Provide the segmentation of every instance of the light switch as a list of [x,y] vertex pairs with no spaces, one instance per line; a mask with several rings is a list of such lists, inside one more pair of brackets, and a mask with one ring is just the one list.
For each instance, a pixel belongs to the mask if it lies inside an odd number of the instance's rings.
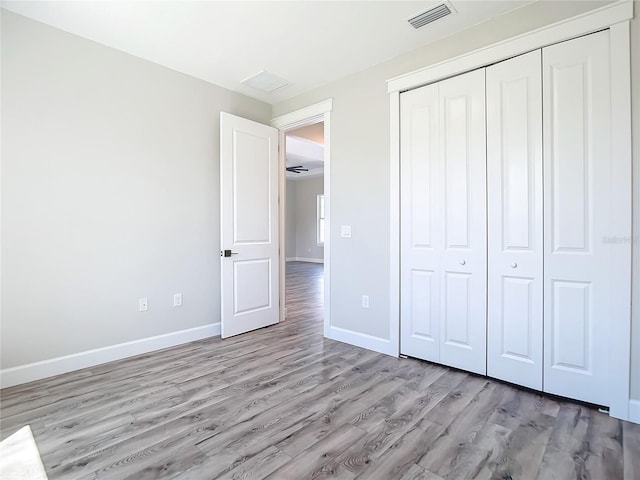
[[362,308],[364,308],[368,309],[369,307],[369,296],[367,295],[362,295]]
[[139,301],[139,311],[141,312],[148,311],[148,300],[145,296],[145,298],[140,298]]
[[344,238],[351,238],[351,225],[342,225],[341,228],[341,237]]
[[182,293],[175,293],[173,297],[173,305],[174,307],[178,307],[182,306]]

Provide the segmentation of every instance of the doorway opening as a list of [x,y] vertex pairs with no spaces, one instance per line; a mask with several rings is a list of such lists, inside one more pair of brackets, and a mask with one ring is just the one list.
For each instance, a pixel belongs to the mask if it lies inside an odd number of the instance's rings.
[[321,322],[324,303],[324,251],[326,214],[324,188],[324,170],[325,150],[324,133],[325,125],[323,121],[285,131],[285,204],[285,292],[286,320],[316,324]]
[[[317,235],[322,234],[323,246],[323,264],[317,264],[313,262],[304,262],[310,264],[322,267],[322,277],[316,275],[316,282],[320,282],[322,286],[322,303],[323,333],[326,338],[331,332],[331,291],[330,287],[331,269],[331,229],[330,214],[331,210],[330,179],[330,150],[331,114],[333,103],[332,98],[277,117],[272,120],[271,125],[279,129],[279,144],[285,146],[287,142],[286,134],[319,124],[322,126],[314,128],[322,132],[323,150],[323,176],[322,205],[316,204],[316,212],[322,207],[322,218],[317,220],[323,227]],[[285,288],[286,272],[287,245],[286,238],[286,205],[287,188],[286,168],[286,147],[280,149],[279,157],[280,161],[280,191],[279,218],[285,220],[279,222],[280,253],[280,321],[285,321],[287,314],[286,286]],[[298,290],[302,299],[310,298],[310,294],[305,295],[302,290]],[[300,163],[292,162],[291,167],[301,166]],[[294,258],[313,258],[308,255]],[[302,168],[293,170],[305,171],[303,163]],[[320,200],[316,193],[316,203]],[[311,168],[305,170],[311,172]]]

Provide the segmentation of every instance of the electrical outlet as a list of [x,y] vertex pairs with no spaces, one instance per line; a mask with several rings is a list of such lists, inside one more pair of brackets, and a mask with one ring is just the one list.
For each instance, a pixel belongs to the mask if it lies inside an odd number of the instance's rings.
[[173,306],[176,307],[181,307],[182,305],[183,300],[182,297],[182,293],[175,293],[173,297]]
[[369,296],[367,295],[362,295],[362,308],[369,308]]
[[140,298],[139,301],[139,311],[141,312],[148,311],[148,300],[145,296],[145,298]]

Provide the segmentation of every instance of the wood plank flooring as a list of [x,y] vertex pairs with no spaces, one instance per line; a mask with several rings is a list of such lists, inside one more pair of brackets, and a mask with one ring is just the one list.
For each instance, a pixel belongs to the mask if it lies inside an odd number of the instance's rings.
[[485,378],[417,360],[393,358],[322,338],[322,264],[287,263],[288,319],[281,324],[225,340],[213,338],[2,390],[0,394],[0,431],[3,438],[30,423],[50,479],[306,479],[321,478],[383,480],[499,479],[550,480],[557,479],[640,480],[640,426],[616,420],[585,406],[551,398]]

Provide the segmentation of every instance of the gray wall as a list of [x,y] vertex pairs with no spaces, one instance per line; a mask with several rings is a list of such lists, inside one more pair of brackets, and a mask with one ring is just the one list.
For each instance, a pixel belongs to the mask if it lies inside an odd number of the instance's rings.
[[295,181],[291,180],[286,180],[286,208],[285,217],[286,221],[285,228],[285,254],[287,259],[296,257],[296,196]]
[[[609,2],[557,1],[550,7],[548,2],[537,2],[443,40],[290,100],[274,105],[274,117],[332,97],[333,109],[331,120],[331,220],[332,224],[331,281],[331,317],[333,325],[355,332],[389,339],[389,199],[389,98],[386,91],[386,79],[453,57],[601,6]],[[635,238],[640,239],[640,165],[640,36],[639,3],[635,2],[636,18],[632,23],[634,181],[636,194],[634,198]],[[634,303],[632,341],[632,399],[640,397],[640,246],[637,240],[634,247]],[[352,239],[340,238],[340,225],[352,224]],[[363,292],[370,295],[370,309],[360,309],[360,296]]]
[[324,177],[312,177],[307,179],[287,180],[287,217],[286,228],[287,242],[294,242],[293,248],[289,244],[285,245],[287,258],[298,258],[320,260],[324,259],[324,247],[317,245],[317,230],[316,226],[317,216],[317,195],[324,192]]
[[[219,222],[219,114],[221,110],[267,123],[271,117],[271,106],[2,10],[2,148],[2,292],[2,318],[1,363],[3,369],[73,353],[218,322],[220,305]],[[138,297],[149,298],[149,312],[138,313]],[[183,292],[184,307],[172,308],[172,295]]]

